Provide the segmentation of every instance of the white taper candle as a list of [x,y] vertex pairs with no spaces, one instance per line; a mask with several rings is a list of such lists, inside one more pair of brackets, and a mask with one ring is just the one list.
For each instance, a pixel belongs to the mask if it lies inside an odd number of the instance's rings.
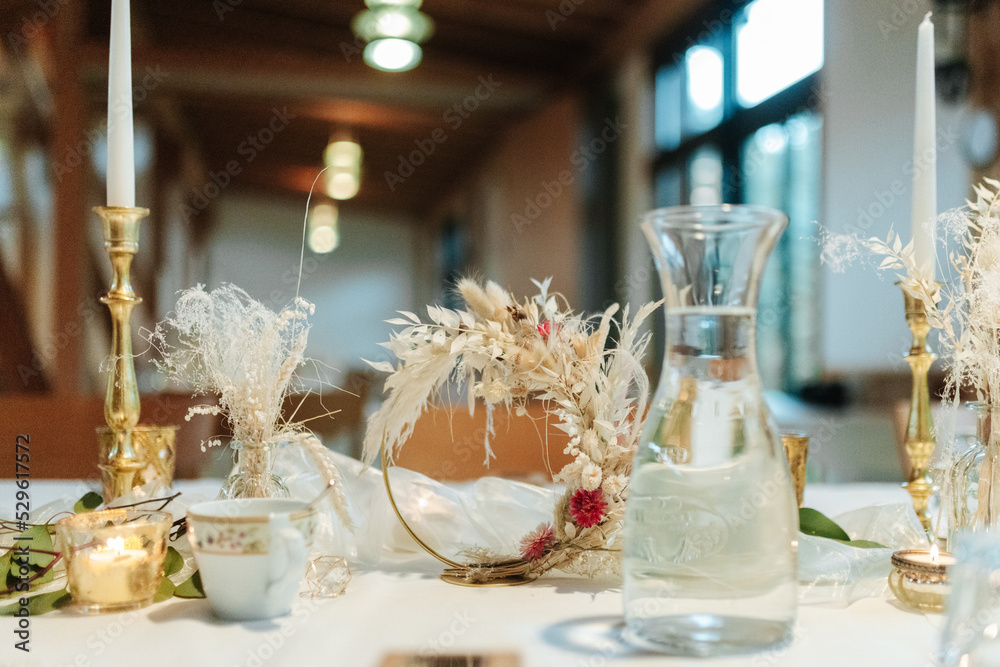
[[912,232],[915,262],[923,277],[934,281],[936,272],[935,259],[935,219],[937,214],[936,187],[936,136],[934,26],[929,12],[919,26],[917,51],[914,149],[912,207]]
[[107,174],[107,206],[135,207],[135,171],[133,135],[130,24],[130,0],[112,0],[109,67],[108,109]]

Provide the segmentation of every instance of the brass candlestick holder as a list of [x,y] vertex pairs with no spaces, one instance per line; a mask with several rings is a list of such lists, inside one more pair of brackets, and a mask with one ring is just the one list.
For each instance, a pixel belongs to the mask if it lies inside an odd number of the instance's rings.
[[109,207],[95,207],[94,211],[101,217],[103,224],[104,244],[113,268],[113,280],[110,290],[100,300],[109,307],[112,322],[111,369],[108,379],[104,411],[108,432],[99,435],[103,496],[106,503],[129,492],[136,486],[147,482],[156,476],[170,476],[164,482],[168,485],[172,482],[173,465],[174,427],[139,427],[147,441],[156,445],[138,447],[134,437],[140,414],[140,402],[134,363],[130,322],[132,308],[143,300],[135,295],[130,278],[130,268],[133,257],[138,250],[140,221],[150,213],[147,208]]
[[905,358],[911,367],[912,377],[912,390],[905,449],[910,465],[907,480],[902,486],[911,496],[914,509],[925,530],[931,531],[931,518],[928,511],[929,501],[934,489],[928,470],[935,443],[932,433],[932,422],[928,381],[928,372],[936,357],[927,347],[927,337],[930,330],[923,301],[903,291],[907,325],[913,334],[911,348]]

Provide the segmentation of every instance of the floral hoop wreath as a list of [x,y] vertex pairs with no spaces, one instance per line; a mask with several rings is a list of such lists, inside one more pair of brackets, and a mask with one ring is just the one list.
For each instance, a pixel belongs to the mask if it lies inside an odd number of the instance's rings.
[[[367,362],[376,370],[388,373],[385,404],[369,418],[364,447],[364,461],[371,464],[381,451],[385,473],[423,413],[447,383],[466,384],[470,414],[474,411],[477,398],[483,398],[487,415],[485,465],[492,458],[493,412],[500,405],[522,417],[529,399],[542,400],[546,413],[570,439],[565,452],[575,458],[552,477],[567,489],[555,509],[553,522],[542,524],[521,539],[518,557],[502,556],[481,549],[463,553],[475,561],[465,566],[442,556],[422,542],[407,525],[394,502],[386,474],[386,488],[398,517],[411,536],[426,550],[449,566],[444,579],[469,585],[522,583],[553,569],[588,575],[621,574],[620,538],[633,456],[648,402],[649,384],[640,361],[649,343],[649,334],[639,334],[640,326],[660,302],[645,304],[631,320],[626,305],[620,326],[612,319],[620,307],[612,305],[599,317],[586,318],[559,306],[562,296],[547,294],[551,278],[538,283],[539,295],[520,303],[493,281],[482,286],[468,278],[459,281],[457,288],[466,305],[465,311],[428,306],[429,323],[406,311],[388,323],[402,327],[385,345],[401,362],[395,368],[388,362]],[[614,349],[605,349],[613,326],[619,331]]]

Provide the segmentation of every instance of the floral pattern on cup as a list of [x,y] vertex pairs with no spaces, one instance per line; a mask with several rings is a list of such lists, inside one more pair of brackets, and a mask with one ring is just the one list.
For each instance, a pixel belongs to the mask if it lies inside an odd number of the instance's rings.
[[191,527],[194,535],[194,549],[202,551],[228,553],[251,554],[267,554],[270,540],[269,533],[269,526],[265,523],[217,524],[207,524],[199,522],[197,528]]
[[[193,536],[193,545],[195,550],[217,553],[259,555],[267,554],[270,546],[269,524],[265,521],[251,520],[228,520],[224,519],[214,522],[199,519],[188,524]],[[307,547],[312,545],[317,519],[315,512],[309,512],[302,515],[293,515],[292,525],[302,533]]]

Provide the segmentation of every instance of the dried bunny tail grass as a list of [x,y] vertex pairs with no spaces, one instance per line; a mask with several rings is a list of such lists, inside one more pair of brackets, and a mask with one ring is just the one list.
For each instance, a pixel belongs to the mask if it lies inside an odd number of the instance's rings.
[[462,278],[457,282],[456,289],[470,310],[481,318],[486,319],[492,318],[494,309],[487,292],[475,281],[469,278]]
[[313,459],[320,473],[327,484],[334,482],[330,497],[330,501],[341,523],[353,533],[355,528],[347,509],[347,501],[339,471],[336,466],[330,459],[328,450],[317,437],[310,433],[298,433],[295,438],[303,446]]

